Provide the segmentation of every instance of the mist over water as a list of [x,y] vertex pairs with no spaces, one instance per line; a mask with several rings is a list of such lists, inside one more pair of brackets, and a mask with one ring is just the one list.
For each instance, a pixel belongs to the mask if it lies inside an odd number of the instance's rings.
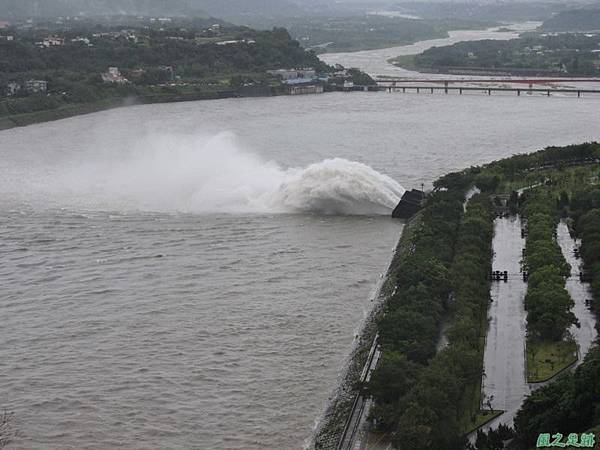
[[10,182],[14,191],[24,193],[28,202],[40,201],[64,207],[129,211],[136,210],[164,212],[209,213],[298,213],[361,215],[388,214],[395,207],[404,191],[403,187],[392,179],[377,172],[367,165],[340,158],[327,159],[303,168],[284,168],[274,161],[268,161],[249,151],[242,149],[234,134],[225,132],[211,136],[150,134],[120,148],[80,149],[91,157],[84,161],[64,161],[54,167],[46,164],[33,169]]

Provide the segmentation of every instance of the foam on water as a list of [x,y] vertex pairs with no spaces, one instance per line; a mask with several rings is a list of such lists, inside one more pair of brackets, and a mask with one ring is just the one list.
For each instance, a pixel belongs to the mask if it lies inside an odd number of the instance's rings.
[[232,133],[221,133],[211,137],[190,136],[153,135],[118,148],[87,149],[81,150],[86,157],[77,162],[65,161],[42,165],[13,181],[13,191],[27,196],[26,201],[42,200],[46,203],[67,207],[79,207],[97,209],[205,213],[284,213],[307,212],[319,214],[335,214],[358,215],[389,214],[398,202],[405,189],[396,182],[366,165],[338,158],[330,159],[301,168],[284,168],[272,161],[266,161],[253,153],[242,149]]

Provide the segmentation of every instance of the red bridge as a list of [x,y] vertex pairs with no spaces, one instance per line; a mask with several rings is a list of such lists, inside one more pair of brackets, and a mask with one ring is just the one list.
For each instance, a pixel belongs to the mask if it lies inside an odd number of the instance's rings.
[[394,78],[380,77],[375,79],[376,83],[384,85],[387,84],[408,83],[440,83],[444,84],[467,83],[518,83],[531,85],[536,84],[559,83],[567,83],[571,82],[584,83],[600,83],[600,78],[570,78],[566,77],[548,78],[461,78],[441,78],[437,79],[413,78]]
[[[379,90],[393,92],[428,92],[432,94],[436,91],[442,91],[446,94],[455,91],[459,94],[470,92],[483,92],[490,95],[494,92],[514,92],[519,96],[523,93],[529,94],[540,93],[549,96],[553,93],[572,94],[580,97],[584,94],[600,94],[600,87],[591,86],[584,89],[580,87],[547,86],[551,83],[600,83],[600,78],[569,78],[565,77],[555,78],[443,78],[436,79],[426,78],[386,78],[380,77],[376,79],[377,87],[373,90]],[[518,84],[519,86],[506,87],[493,86],[493,84]],[[546,87],[532,87],[546,83]],[[364,87],[357,86],[363,90],[369,90],[369,87]]]

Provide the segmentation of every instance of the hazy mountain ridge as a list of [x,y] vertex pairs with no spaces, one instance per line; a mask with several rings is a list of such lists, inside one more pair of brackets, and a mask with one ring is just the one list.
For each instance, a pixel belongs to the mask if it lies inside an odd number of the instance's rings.
[[280,15],[301,14],[305,11],[294,3],[287,0],[0,0],[0,19],[16,19],[34,17],[49,17],[83,15],[154,15],[177,16],[210,16],[227,18],[257,15],[275,16]]
[[575,9],[562,12],[545,21],[544,21],[542,29],[550,31],[596,31],[600,30],[600,4],[595,5],[591,5],[585,8]]

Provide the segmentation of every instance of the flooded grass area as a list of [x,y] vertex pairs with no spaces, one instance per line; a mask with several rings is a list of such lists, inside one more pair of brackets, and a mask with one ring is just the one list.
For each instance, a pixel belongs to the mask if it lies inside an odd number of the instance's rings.
[[568,368],[577,362],[577,343],[572,339],[557,342],[533,340],[528,340],[527,345],[527,381],[530,383],[537,383],[547,381]]

